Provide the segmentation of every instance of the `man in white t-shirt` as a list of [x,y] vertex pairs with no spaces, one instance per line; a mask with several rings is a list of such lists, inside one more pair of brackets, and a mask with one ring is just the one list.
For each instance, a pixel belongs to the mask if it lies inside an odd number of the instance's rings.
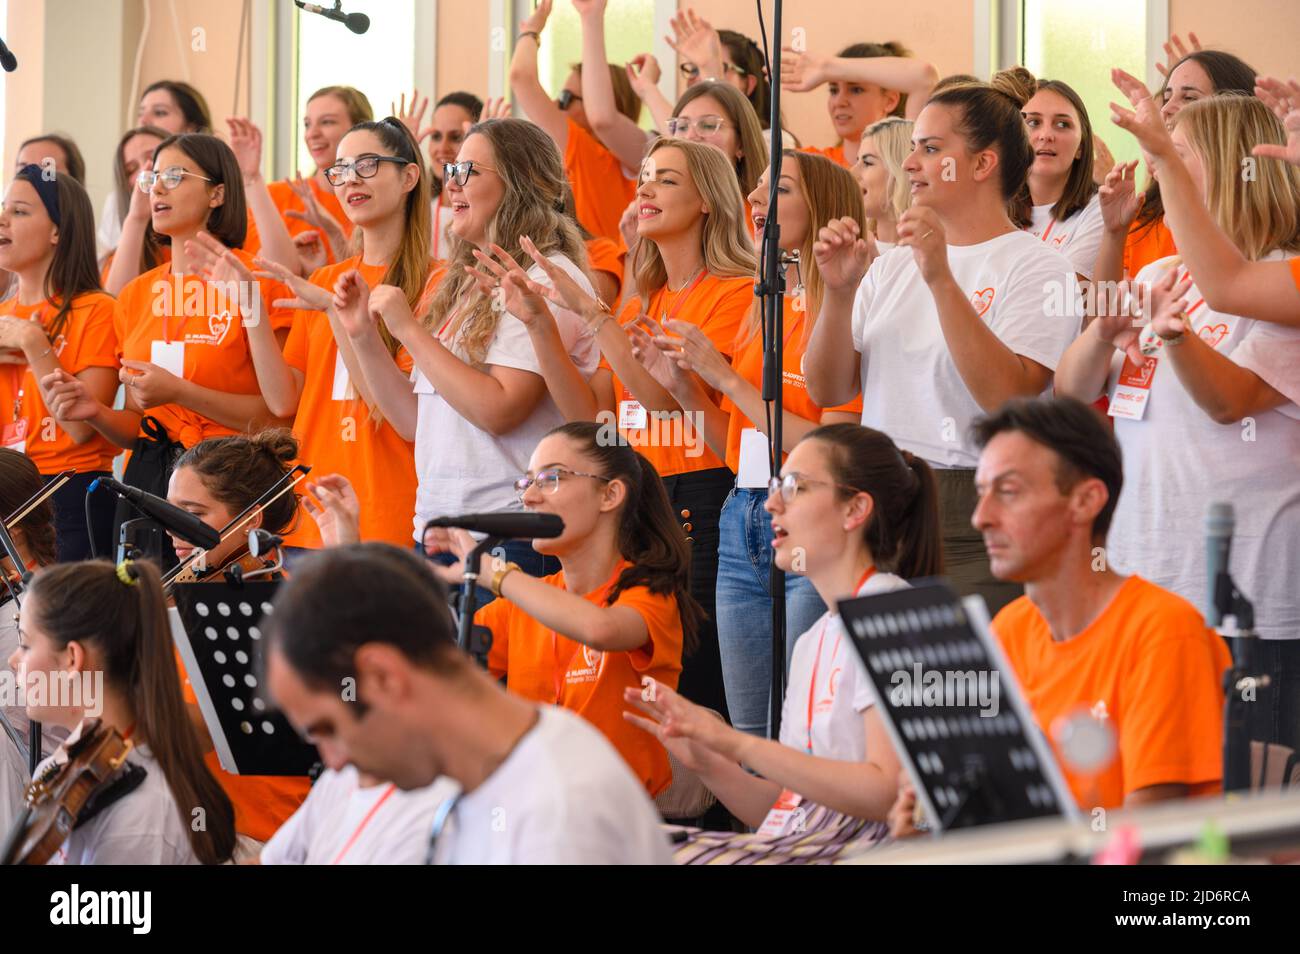
[[315,553],[301,562],[294,577],[277,595],[267,632],[267,673],[269,689],[287,716],[318,747],[326,766],[337,771],[346,765],[410,792],[445,776],[459,786],[459,793],[445,802],[432,822],[428,856],[437,863],[632,864],[669,863],[669,846],[658,816],[642,787],[604,737],[581,718],[554,708],[542,708],[506,692],[457,648],[445,588],[417,556],[385,544],[370,543]]

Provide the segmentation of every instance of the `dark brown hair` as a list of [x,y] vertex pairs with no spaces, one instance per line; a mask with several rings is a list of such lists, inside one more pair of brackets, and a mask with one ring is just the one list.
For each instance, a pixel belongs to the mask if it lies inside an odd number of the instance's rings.
[[[852,44],[841,50],[836,56],[845,58],[906,57],[912,56],[912,52],[897,41],[890,41],[883,43],[865,42]],[[896,106],[889,115],[901,117],[906,117],[906,108],[907,94],[900,91],[895,91],[899,93],[899,100]]]
[[[299,455],[299,443],[286,428],[269,428],[251,436],[237,435],[203,440],[184,452],[173,469],[189,468],[195,471],[208,491],[234,514],[241,513],[284,476]],[[289,491],[263,509],[261,528],[277,535],[294,526],[298,515],[299,496]]]
[[81,152],[74,140],[64,135],[56,133],[35,136],[24,141],[19,145],[18,152],[30,144],[40,142],[51,142],[58,146],[64,154],[66,159],[66,174],[85,187],[85,163]]
[[141,95],[141,99],[150,92],[160,89],[164,90],[170,94],[185,118],[188,127],[187,132],[200,133],[209,133],[212,128],[211,113],[204,97],[197,89],[188,83],[181,81],[161,80],[148,85]]
[[[227,247],[241,249],[246,237],[248,221],[247,206],[241,171],[231,148],[224,141],[205,133],[183,133],[170,136],[158,145],[154,152],[155,162],[165,149],[175,147],[197,164],[210,181],[206,184],[209,190],[224,184],[224,195],[222,204],[210,210],[205,229]],[[159,235],[159,242],[170,244],[169,236]]]
[[[45,483],[35,463],[23,453],[7,448],[0,448],[0,519],[5,519],[25,502],[43,489]],[[53,505],[48,497],[19,522],[16,529],[21,530],[28,551],[38,566],[53,564],[57,558],[56,534]]]
[[840,423],[820,426],[804,437],[827,445],[827,465],[841,497],[851,496],[843,487],[868,493],[873,499],[873,514],[863,529],[865,542],[876,564],[907,579],[934,576],[944,572],[937,487],[933,473],[926,461],[905,450],[900,450],[885,433],[856,424]]
[[1058,457],[1056,482],[1062,493],[1066,493],[1081,480],[1089,478],[1101,479],[1108,492],[1108,500],[1094,519],[1092,533],[1094,542],[1104,542],[1123,486],[1123,467],[1120,447],[1105,419],[1092,407],[1073,398],[1059,396],[1050,398],[1021,398],[1010,400],[994,413],[977,418],[970,430],[981,451],[996,435],[1006,432],[1018,432],[1053,451]]
[[743,34],[727,29],[720,29],[717,34],[722,45],[730,55],[732,63],[746,72],[747,77],[753,77],[756,81],[754,89],[746,94],[764,130],[770,127],[771,91],[766,71],[766,60],[755,41]]
[[1026,100],[1023,89],[1014,91],[1004,85],[1001,89],[987,83],[955,84],[931,96],[928,105],[940,105],[952,108],[959,114],[953,128],[964,138],[968,151],[975,153],[992,147],[998,154],[1001,191],[1003,198],[1009,201],[1018,196],[1024,187],[1034,158],[1021,111]]
[[[236,842],[233,805],[204,762],[199,740],[185,708],[159,572],[150,561],[128,562],[124,569],[134,578],[130,586],[119,578],[116,566],[106,560],[56,564],[35,573],[28,593],[35,598],[37,624],[60,649],[75,641],[95,647],[104,668],[104,680],[127,697],[135,714],[135,735],[148,747],[161,768],[194,852],[204,864],[219,864],[231,858]],[[207,824],[197,831],[192,824],[191,811],[202,808]]]
[[644,587],[654,594],[675,597],[681,619],[684,651],[691,654],[698,645],[698,631],[705,617],[705,612],[690,593],[690,547],[680,523],[675,517],[660,475],[649,460],[629,446],[616,429],[588,421],[570,422],[553,429],[547,436],[562,435],[574,443],[582,454],[594,462],[598,475],[623,482],[627,490],[618,530],[619,553],[632,565],[623,570],[606,597],[606,605],[612,605],[621,593],[634,587]]
[[[1195,61],[1203,68],[1209,77],[1214,94],[1233,93],[1250,96],[1254,95],[1255,78],[1258,74],[1254,68],[1233,54],[1219,50],[1199,50],[1190,53],[1171,66],[1166,74],[1157,97],[1163,104],[1167,95],[1169,81],[1176,69],[1188,60]],[[1149,228],[1164,216],[1163,203],[1158,183],[1153,177],[1143,194],[1135,225],[1141,228]]]
[[[128,181],[124,151],[128,142],[137,135],[146,135],[155,137],[161,142],[167,140],[171,134],[158,127],[146,125],[130,128],[119,140],[114,159],[114,180],[117,199],[117,217],[119,226],[123,223],[129,209],[133,191],[138,187],[134,181]],[[150,225],[146,228],[141,250],[141,257],[139,269],[140,275],[159,265],[158,244],[158,237]]]
[[[52,343],[64,333],[75,301],[84,294],[102,292],[95,242],[94,209],[83,186],[69,175],[55,175],[54,180],[59,210],[58,239],[52,259],[44,278],[42,293],[49,302],[58,301],[57,311],[49,322],[42,321],[42,326]],[[41,174],[36,165],[27,165],[14,176],[30,183],[39,190],[36,180]]]

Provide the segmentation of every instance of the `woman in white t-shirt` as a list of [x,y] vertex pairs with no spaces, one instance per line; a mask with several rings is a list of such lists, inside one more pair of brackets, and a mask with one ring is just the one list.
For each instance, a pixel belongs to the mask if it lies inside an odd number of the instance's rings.
[[1027,178],[1031,221],[1025,230],[1068,258],[1082,281],[1091,280],[1104,230],[1097,185],[1093,178],[1094,135],[1085,105],[1074,89],[1060,80],[1037,80],[1021,66],[995,74],[991,84],[1026,100],[1022,112],[1034,156]]
[[[1108,544],[1108,561],[1123,572],[1136,573],[1206,609],[1209,598],[1203,543],[1205,513],[1216,500],[1236,505],[1230,568],[1235,582],[1254,604],[1257,630],[1264,638],[1300,638],[1300,609],[1293,594],[1300,560],[1300,481],[1295,477],[1300,445],[1300,330],[1221,313],[1209,306],[1178,258],[1164,258],[1142,269],[1133,283],[1151,296],[1141,307],[1151,323],[1135,328],[1131,308],[1119,316],[1099,318],[1068,351],[1059,368],[1057,390],[1088,401],[1106,392],[1124,460],[1126,489],[1117,506]],[[1243,180],[1240,162],[1259,143],[1282,143],[1286,136],[1278,121],[1257,98],[1221,96],[1188,105],[1174,118],[1173,144],[1215,220],[1248,260],[1282,260],[1300,253],[1300,178],[1292,166],[1261,161],[1252,180]]]
[[1039,395],[1049,383],[1057,360],[1080,328],[1080,303],[1074,268],[1065,257],[1014,225],[1008,216],[1008,203],[1023,190],[1033,157],[1017,99],[984,83],[951,86],[934,95],[914,123],[913,150],[904,166],[912,187],[912,206],[898,221],[899,246],[870,261],[868,246],[851,220],[828,223],[814,248],[827,287],[804,361],[810,398],[823,406],[836,406],[863,390],[863,424],[880,429],[938,470],[945,559],[958,591],[983,595],[993,613],[1019,593],[1019,588],[993,579],[980,535],[969,525],[975,504],[973,473],[979,454],[967,431],[974,418],[1014,397]]
[[[542,436],[565,420],[551,395],[527,325],[505,309],[505,293],[489,295],[476,284],[474,251],[489,252],[495,244],[517,262],[524,259],[520,238],[531,235],[538,250],[591,295],[591,285],[584,273],[585,252],[574,223],[563,214],[564,180],[562,161],[553,141],[535,124],[515,119],[489,119],[472,127],[445,182],[454,216],[447,249],[448,275],[439,285],[426,312],[417,318],[399,290],[382,285],[368,291],[364,306],[340,314],[380,409],[400,432],[414,436],[417,486],[413,537],[421,542],[425,523],[438,515],[523,509],[512,487],[515,477],[528,469],[529,457]],[[554,311],[555,326],[571,360],[583,377],[590,377],[597,367],[598,350],[582,318],[559,306]],[[559,565],[535,552],[527,540],[505,543],[505,556],[533,576],[556,571]],[[379,317],[412,356],[416,368],[409,380],[381,343],[374,319]],[[527,274],[540,284],[550,283],[539,266]]]
[[911,150],[912,121],[896,117],[889,117],[866,127],[862,135],[857,158],[851,169],[862,190],[865,213],[878,251],[882,253],[896,246],[898,220],[911,204],[911,189],[902,166]]
[[[145,770],[143,781],[73,830],[51,862],[67,864],[215,864],[230,860],[235,844],[234,811],[230,801],[204,763],[197,733],[185,710],[159,572],[150,561],[126,561],[116,567],[105,561],[57,564],[36,572],[24,596],[18,646],[8,660],[22,684],[45,684],[53,694],[64,676],[80,683],[80,694],[28,700],[28,718],[76,730],[88,716],[95,716],[133,745],[126,760]],[[67,759],[67,743],[37,767],[38,780]]]
[[[814,805],[830,810],[815,815],[829,829],[855,824],[865,838],[878,837],[897,789],[900,764],[873,703],[865,671],[833,608],[800,637],[794,649],[778,742],[735,729],[660,684],[625,692],[626,700],[651,718],[627,712],[625,717],[656,735],[681,763],[696,773],[735,816],[765,837],[787,835],[812,818]],[[921,458],[899,449],[885,434],[854,424],[832,424],[814,430],[791,451],[765,503],[772,516],[774,560],[783,570],[807,575],[829,608],[841,599],[898,589],[908,584],[888,569],[905,566],[917,576],[935,575],[943,569],[936,487],[931,469]],[[762,844],[699,832],[677,860],[708,861],[714,848],[769,852]]]

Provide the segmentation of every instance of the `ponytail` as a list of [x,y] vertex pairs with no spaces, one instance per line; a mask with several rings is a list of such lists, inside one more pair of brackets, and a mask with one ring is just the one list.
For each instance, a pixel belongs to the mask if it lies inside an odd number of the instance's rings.
[[864,541],[876,565],[909,579],[939,575],[943,569],[942,549],[937,487],[932,470],[924,460],[907,451],[900,450],[888,436],[877,430],[850,423],[823,425],[809,433],[804,440],[818,440],[827,446],[827,463],[835,483],[871,495],[873,502],[872,515],[863,529]]
[[582,421],[564,424],[549,433],[563,435],[578,445],[582,452],[596,462],[602,476],[623,482],[627,488],[626,499],[620,515],[618,546],[621,556],[631,564],[622,571],[606,598],[606,605],[612,605],[621,593],[635,587],[644,587],[654,594],[675,596],[681,618],[684,653],[693,653],[698,645],[698,631],[705,617],[704,610],[690,593],[690,547],[684,531],[675,517],[661,478],[651,462],[621,439],[607,440],[604,427],[593,422]]
[[[236,840],[233,805],[204,762],[199,740],[187,713],[176,663],[159,571],[150,561],[127,561],[117,567],[106,561],[59,564],[37,571],[29,590],[36,598],[39,627],[61,648],[73,640],[95,646],[105,671],[105,680],[128,699],[136,717],[135,734],[148,746],[167,783],[196,856],[205,864],[220,864],[232,856]],[[198,831],[193,824],[192,810],[201,809],[205,823]]]

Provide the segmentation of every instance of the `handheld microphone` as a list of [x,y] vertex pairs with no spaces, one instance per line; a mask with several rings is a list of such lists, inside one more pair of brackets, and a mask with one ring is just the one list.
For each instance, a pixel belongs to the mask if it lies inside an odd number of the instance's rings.
[[7,72],[14,72],[17,68],[17,58],[1,39],[0,41],[0,66]]
[[219,532],[201,521],[197,517],[157,496],[107,477],[99,477],[90,484],[87,493],[93,492],[102,485],[130,503],[169,532],[191,544],[206,550],[217,546],[221,541]]
[[506,539],[529,539],[558,537],[563,531],[564,525],[561,518],[553,514],[526,512],[499,512],[435,518],[426,523],[425,528],[456,528],[484,533],[490,536]]
[[1205,521],[1205,535],[1208,583],[1205,616],[1208,625],[1216,628],[1223,622],[1218,597],[1220,576],[1228,573],[1232,537],[1235,527],[1235,515],[1233,505],[1227,502],[1211,502]]
[[295,4],[301,9],[344,24],[351,31],[356,34],[365,34],[370,26],[370,19],[367,15],[359,13],[344,14],[341,9],[341,0],[332,8],[324,8],[319,5],[295,0]]

